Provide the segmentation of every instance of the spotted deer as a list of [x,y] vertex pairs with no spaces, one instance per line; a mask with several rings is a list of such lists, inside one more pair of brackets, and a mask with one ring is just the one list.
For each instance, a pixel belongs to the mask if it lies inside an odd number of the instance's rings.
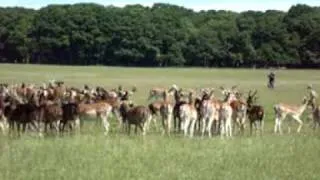
[[190,92],[189,95],[189,102],[180,106],[180,110],[181,124],[183,128],[184,132],[184,136],[187,136],[188,134],[188,130],[190,133],[190,137],[193,137],[195,128],[195,124],[197,120],[197,115],[198,117],[197,111],[194,105],[193,94],[193,92]]
[[[275,114],[275,120],[274,133],[280,132],[278,133],[283,134],[282,132],[282,128],[281,126],[287,116],[289,116],[295,120],[299,125],[297,129],[297,131],[299,134],[303,125],[303,121],[301,120],[301,116],[304,112],[307,107],[309,102],[306,97],[307,96],[304,96],[303,101],[301,105],[295,105],[283,103],[279,103],[274,105],[273,107]],[[288,126],[288,132],[290,132],[290,126]]]

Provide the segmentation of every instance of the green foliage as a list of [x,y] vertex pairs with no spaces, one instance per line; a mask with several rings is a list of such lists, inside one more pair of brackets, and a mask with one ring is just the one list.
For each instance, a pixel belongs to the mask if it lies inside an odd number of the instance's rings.
[[319,65],[319,51],[320,8],[299,4],[292,6],[288,12],[269,10],[265,12],[250,11],[239,13],[228,11],[217,11],[213,10],[197,12],[182,7],[164,3],[157,3],[150,7],[146,7],[139,5],[130,5],[120,8],[89,3],[81,3],[72,5],[50,5],[37,11],[23,8],[0,8],[0,61],[4,62],[91,65],[97,64],[133,66],[194,66],[217,67],[237,67],[257,65],[265,66],[274,65],[291,65],[304,67],[309,66]]

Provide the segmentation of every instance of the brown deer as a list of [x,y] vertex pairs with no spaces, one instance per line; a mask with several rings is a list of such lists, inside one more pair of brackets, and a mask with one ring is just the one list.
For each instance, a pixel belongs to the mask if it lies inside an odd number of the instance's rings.
[[163,134],[166,133],[169,135],[170,135],[172,121],[172,117],[173,107],[171,103],[168,99],[168,93],[169,92],[165,91],[163,93],[163,103],[162,103],[160,108],[160,112],[162,119],[163,130]]
[[42,125],[44,125],[44,132],[47,133],[48,124],[50,127],[55,126],[56,132],[59,133],[59,130],[60,122],[62,119],[62,114],[63,114],[61,106],[59,101],[52,102],[46,97],[46,93],[44,93],[42,92],[39,96],[39,101],[40,105],[39,110],[39,129],[41,134],[43,132]]
[[220,87],[222,91],[222,94],[229,97],[229,100],[228,100],[232,109],[232,118],[233,120],[237,125],[241,134],[243,134],[244,133],[246,117],[247,117],[247,105],[245,101],[241,99],[242,94],[237,90],[237,86],[232,86],[232,88],[230,89],[226,89],[222,87]]
[[126,125],[128,134],[130,134],[131,124],[135,125],[135,130],[136,134],[138,126],[141,130],[143,135],[145,135],[148,128],[148,126],[151,120],[152,116],[148,108],[144,106],[140,105],[139,106],[135,106],[132,104],[127,103],[129,102],[125,102],[121,104],[120,109],[121,114],[123,119],[124,124]]
[[[167,100],[161,99],[163,100],[157,100],[153,102],[149,103],[148,107],[152,115],[152,121],[156,128],[157,129],[159,129],[157,123],[157,116],[158,118],[161,114],[160,110],[163,105],[164,104],[169,102],[168,99]],[[164,98],[164,93],[166,93],[166,99],[177,87],[178,86],[174,85],[168,90],[164,89],[157,89],[160,91],[156,91],[156,95],[151,95],[151,98],[150,97],[150,93],[148,99],[150,99],[153,97],[153,96],[160,97]]]

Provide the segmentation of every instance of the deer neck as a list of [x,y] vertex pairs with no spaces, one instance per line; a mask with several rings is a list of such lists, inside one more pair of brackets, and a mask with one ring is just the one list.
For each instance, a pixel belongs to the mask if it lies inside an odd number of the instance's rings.
[[307,102],[305,102],[305,103],[301,105],[298,111],[298,115],[304,114],[303,113],[305,110],[307,106]]
[[177,89],[176,91],[175,89],[174,93],[174,97],[176,102],[179,102],[181,98]]

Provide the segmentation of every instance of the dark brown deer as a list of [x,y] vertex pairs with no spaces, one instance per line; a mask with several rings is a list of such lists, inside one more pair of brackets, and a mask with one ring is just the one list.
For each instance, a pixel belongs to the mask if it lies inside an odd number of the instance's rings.
[[[28,98],[26,103],[25,104],[17,94],[14,94],[12,100],[10,104],[10,109],[8,115],[10,130],[14,130],[14,124],[16,124],[19,135],[20,135],[21,129],[21,124],[22,126],[22,131],[25,132],[27,125],[30,124],[37,129],[38,128],[37,124],[38,120],[39,104],[38,97],[35,92]],[[41,137],[41,132],[40,135]]]
[[264,117],[265,115],[263,106],[256,104],[255,104],[257,100],[258,97],[256,96],[257,92],[257,89],[253,94],[250,89],[246,102],[247,104],[247,114],[250,125],[250,135],[252,135],[252,129],[253,125],[255,126],[255,130],[260,130],[260,134],[262,134],[263,130],[264,121]]

